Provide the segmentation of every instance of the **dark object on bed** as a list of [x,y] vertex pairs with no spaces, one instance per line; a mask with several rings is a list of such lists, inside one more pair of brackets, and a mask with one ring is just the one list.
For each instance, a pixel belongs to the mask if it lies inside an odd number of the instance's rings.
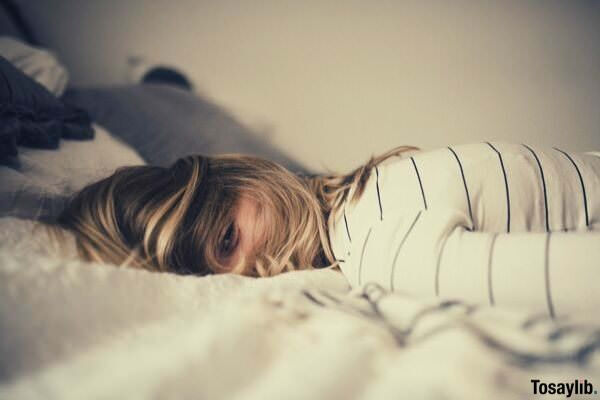
[[16,68],[4,58],[0,57],[0,164],[13,164],[18,153],[17,146],[52,149],[58,147],[61,138],[74,139],[89,139],[93,137],[91,122],[86,112],[76,108],[65,105],[45,88]]
[[148,72],[146,72],[142,78],[142,83],[167,84],[179,87],[186,90],[192,90],[193,86],[188,78],[182,73],[173,67],[161,66],[152,67]]
[[304,167],[281,152],[240,123],[223,108],[194,93],[171,86],[151,84],[143,84],[132,86],[82,89],[69,89],[63,97],[64,101],[82,108],[90,113],[93,119],[135,149],[150,164],[166,166],[183,156],[196,153],[206,155],[230,152],[252,154],[278,162],[295,172],[307,172]]

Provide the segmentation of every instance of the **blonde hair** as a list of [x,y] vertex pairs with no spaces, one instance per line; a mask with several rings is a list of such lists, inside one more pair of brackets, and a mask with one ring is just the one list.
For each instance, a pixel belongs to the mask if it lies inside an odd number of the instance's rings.
[[[351,201],[359,197],[373,167],[390,157],[415,148],[402,146],[375,158],[348,174],[307,177],[298,177],[276,163],[255,157],[231,154],[208,157],[196,155],[180,159],[169,168],[154,166],[123,167],[112,175],[86,187],[72,198],[58,218],[57,225],[75,234],[76,247],[84,260],[105,262],[156,271],[203,275],[211,273],[230,272],[253,276],[272,276],[289,270],[322,267],[335,264],[335,258],[331,249],[327,232],[327,219],[353,193]],[[236,205],[243,197],[252,199],[272,217],[266,229],[264,242],[258,250],[256,258],[240,261],[234,268],[227,268],[220,261],[217,251],[220,242],[233,220]]]

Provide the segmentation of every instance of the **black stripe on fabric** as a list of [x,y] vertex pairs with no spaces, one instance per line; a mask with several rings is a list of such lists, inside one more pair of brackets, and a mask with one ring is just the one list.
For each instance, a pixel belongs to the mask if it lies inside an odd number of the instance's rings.
[[414,157],[411,156],[410,159],[414,168],[417,177],[421,192],[422,196],[422,198],[425,210],[427,210],[427,203],[422,182],[419,171],[415,162]]
[[549,255],[550,239],[551,233],[546,234],[545,249],[545,257],[544,261],[545,265],[544,271],[545,275],[545,281],[546,297],[549,315],[553,320],[555,317],[555,313],[554,306],[552,298],[551,291],[549,264]]
[[440,274],[441,262],[444,250],[445,250],[446,244],[448,240],[447,236],[443,243],[439,253],[438,256],[436,267],[435,281],[434,284],[435,295],[439,298],[440,292],[439,278]]
[[319,291],[322,296],[325,297],[333,302],[337,304],[339,304],[342,302],[338,298],[324,290],[321,290]]
[[347,219],[345,209],[344,207],[343,214],[344,222],[346,230],[346,231],[350,244],[352,241],[349,228]]
[[362,282],[362,267],[365,253],[367,244],[371,233],[373,228],[369,228],[364,242],[362,247],[360,260],[359,264],[358,275],[358,286],[360,286]]
[[578,166],[569,154],[564,151],[554,147],[554,151],[555,150],[561,153],[571,162],[575,169],[578,175],[580,182],[582,190],[584,207],[585,213],[585,218],[586,226],[589,227],[589,220],[588,207],[586,190],[584,182],[582,175]]
[[419,211],[409,228],[406,232],[399,245],[397,249],[392,263],[392,267],[390,277],[390,289],[394,291],[394,282],[395,268],[398,257],[401,250],[409,235],[413,229],[421,215],[423,211]]
[[499,234],[494,233],[491,240],[488,261],[488,293],[489,303],[491,306],[495,306],[495,301],[493,293],[493,281],[492,276],[493,268],[492,270],[493,262],[493,256],[496,240]]
[[383,213],[381,197],[380,193],[379,178],[379,172],[377,166],[375,166],[376,178],[376,188],[378,201],[380,214],[380,221],[384,220],[383,219]]
[[543,322],[547,321],[548,317],[545,313],[541,314],[537,314],[530,317],[525,320],[521,326],[521,330],[526,330],[530,329]]
[[460,160],[458,156],[454,150],[450,147],[447,148],[451,151],[455,158],[458,164],[460,171],[465,190],[467,203],[468,205],[469,214],[471,221],[471,226],[472,224],[471,230],[475,230],[475,225],[473,217],[471,203],[468,188],[465,177],[463,168]]
[[485,142],[498,156],[503,175],[504,179],[505,187],[506,198],[507,210],[507,233],[510,233],[511,217],[510,199],[509,192],[509,188],[506,171],[501,153],[489,142]]
[[303,290],[302,293],[306,298],[315,304],[319,306],[324,307],[326,306],[326,304],[319,300],[309,292],[307,290]]
[[542,182],[544,199],[545,217],[546,232],[550,232],[549,223],[548,210],[547,191],[544,173],[541,163],[537,155],[532,148],[525,144],[521,144],[531,152],[535,159],[539,169]]

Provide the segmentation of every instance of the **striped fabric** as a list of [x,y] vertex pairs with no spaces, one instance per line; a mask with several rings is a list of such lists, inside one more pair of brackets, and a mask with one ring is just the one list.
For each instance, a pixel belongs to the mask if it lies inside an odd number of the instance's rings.
[[363,194],[356,202],[346,204],[340,212],[330,218],[329,225],[333,250],[348,281],[355,287],[374,282],[392,290],[419,296],[434,296],[511,307],[525,307],[551,316],[600,308],[600,291],[595,288],[600,276],[600,157],[590,154],[573,154],[557,148],[539,148],[525,144],[481,143],[415,153],[411,157],[392,159],[374,169]]

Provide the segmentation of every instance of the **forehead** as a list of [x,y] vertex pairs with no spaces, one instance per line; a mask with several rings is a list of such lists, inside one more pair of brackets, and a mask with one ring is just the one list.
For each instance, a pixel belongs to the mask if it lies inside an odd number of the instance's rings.
[[267,212],[263,204],[259,201],[251,197],[242,196],[236,204],[235,210],[233,214],[237,224],[242,230],[249,231],[253,231],[258,234],[264,233],[265,229],[272,219],[269,212]]
[[250,197],[246,196],[241,196],[237,202],[235,214],[237,218],[241,218],[246,217],[250,215],[255,216],[259,207],[258,201]]

